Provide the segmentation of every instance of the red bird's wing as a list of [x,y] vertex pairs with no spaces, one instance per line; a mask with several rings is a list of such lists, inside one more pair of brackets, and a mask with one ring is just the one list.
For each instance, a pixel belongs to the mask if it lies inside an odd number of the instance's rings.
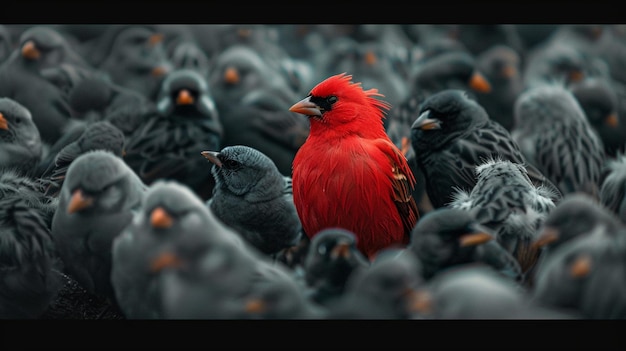
[[409,236],[419,217],[419,213],[417,205],[411,194],[416,182],[413,174],[407,162],[406,158],[398,148],[390,141],[383,139],[378,139],[373,143],[386,154],[390,161],[392,166],[392,181],[394,201],[405,228],[405,233]]

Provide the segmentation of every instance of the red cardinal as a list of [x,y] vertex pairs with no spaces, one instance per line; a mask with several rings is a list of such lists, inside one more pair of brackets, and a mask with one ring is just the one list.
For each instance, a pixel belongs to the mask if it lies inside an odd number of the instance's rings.
[[377,89],[363,90],[361,83],[351,83],[352,76],[344,73],[327,78],[313,88],[307,97],[293,105],[289,110],[309,117],[310,134],[294,156],[292,171],[293,198],[305,232],[310,239],[323,229],[334,227],[344,228],[356,234],[358,247],[371,261],[379,250],[393,245],[403,246],[409,243],[411,231],[419,217],[418,209],[411,193],[415,179],[403,154],[390,140],[384,128],[383,119],[390,107],[389,103],[376,98],[379,94]]

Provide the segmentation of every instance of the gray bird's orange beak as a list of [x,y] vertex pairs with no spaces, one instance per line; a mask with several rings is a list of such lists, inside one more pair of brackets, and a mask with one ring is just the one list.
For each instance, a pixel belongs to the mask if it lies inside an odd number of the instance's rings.
[[168,228],[172,226],[174,221],[172,217],[167,212],[164,208],[160,207],[156,207],[158,208],[153,209],[150,216],[150,222],[153,228],[159,228],[164,229]]
[[482,73],[475,71],[470,78],[469,85],[472,90],[482,93],[487,93],[491,92],[491,85]]
[[345,259],[349,257],[350,253],[350,243],[348,242],[340,242],[332,249],[330,257],[334,259],[339,258],[343,258]]
[[190,105],[194,103],[194,99],[190,92],[186,89],[182,89],[177,96],[176,103],[176,104],[181,105]]
[[417,129],[426,130],[441,129],[442,122],[438,119],[434,118],[430,118],[430,110],[426,110],[418,117],[412,125],[410,129]]
[[560,235],[560,233],[558,229],[554,227],[546,226],[537,237],[532,244],[535,249],[541,248],[549,244],[558,240]]
[[262,312],[265,310],[266,306],[265,302],[263,300],[254,298],[256,299],[250,299],[246,301],[245,306],[245,311],[249,313],[253,313],[257,314]]
[[153,259],[150,263],[150,269],[152,273],[157,273],[166,268],[177,268],[183,266],[183,262],[176,254],[166,251],[160,254]]
[[85,195],[81,189],[77,189],[73,191],[69,204],[67,208],[67,213],[70,214],[80,211],[92,206],[94,201],[93,197]]
[[322,114],[321,108],[316,104],[310,101],[310,96],[306,97],[289,108],[289,111],[299,113],[308,116],[321,116]]
[[228,84],[229,84],[233,85],[238,83],[240,79],[240,77],[239,73],[237,69],[233,67],[229,67],[224,71],[223,80]]
[[32,41],[28,41],[22,46],[21,53],[24,58],[26,58],[32,60],[36,60],[40,58],[41,54],[41,53],[37,48],[34,42]]
[[592,267],[592,260],[591,256],[587,254],[583,254],[576,258],[573,262],[570,267],[570,273],[571,277],[578,278],[584,277],[588,275],[591,271]]
[[607,125],[614,128],[618,127],[619,123],[619,121],[617,113],[613,112],[606,117],[604,121]]
[[484,232],[479,232],[477,233],[472,233],[466,234],[460,237],[459,242],[461,247],[476,246],[487,242],[495,238],[492,235]]
[[9,130],[8,123],[8,122],[4,117],[2,113],[0,113],[0,129],[7,130]]
[[219,152],[213,151],[202,151],[201,154],[204,157],[212,163],[219,167],[222,167],[222,162],[218,159]]

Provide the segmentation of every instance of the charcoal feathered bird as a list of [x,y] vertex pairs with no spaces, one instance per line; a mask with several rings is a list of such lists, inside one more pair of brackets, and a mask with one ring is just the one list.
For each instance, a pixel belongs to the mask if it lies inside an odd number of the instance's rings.
[[88,292],[108,299],[117,308],[112,284],[110,280],[112,261],[112,242],[132,220],[134,213],[138,211],[147,188],[139,178],[119,156],[104,150],[92,150],[79,155],[68,167],[65,179],[60,190],[58,206],[53,218],[51,231],[60,257],[64,263],[64,272],[71,276]]
[[534,166],[560,190],[563,195],[576,192],[584,192],[598,198],[602,167],[605,158],[604,147],[602,141],[587,119],[584,112],[575,97],[567,88],[558,83],[541,85],[525,90],[516,101],[514,108],[515,124],[511,133],[512,137],[519,146],[527,161]]
[[531,182],[536,186],[546,186],[557,194],[553,200],[557,201],[561,194],[557,188],[536,168],[527,162],[518,144],[504,127],[490,118],[483,107],[461,90],[445,90],[428,97],[420,107],[419,117],[413,123],[411,129],[411,141],[416,157],[417,162],[425,177],[426,191],[434,208],[446,206],[455,199],[451,196],[459,189],[471,191],[477,182],[476,167],[489,159],[501,159],[525,165]]
[[417,223],[412,232],[411,242],[408,247],[421,261],[423,276],[426,280],[432,279],[440,273],[454,267],[464,265],[487,265],[512,281],[521,282],[524,277],[519,263],[513,255],[497,242],[494,231],[478,222],[471,212],[457,208],[444,207],[436,209],[428,213]]
[[626,224],[626,155],[618,154],[615,159],[606,161],[604,171],[606,174],[601,184],[600,193],[600,202],[619,217],[622,222]]
[[126,140],[124,159],[146,184],[151,185],[156,179],[165,179],[176,180],[188,186],[206,200],[210,197],[214,186],[214,181],[204,159],[197,155],[204,150],[220,150],[223,130],[215,104],[205,77],[196,71],[188,69],[181,69],[170,72],[162,83],[156,103],[156,111],[145,117],[135,131]]
[[236,145],[223,148],[219,151],[210,150],[200,153],[211,163],[211,172],[215,182],[215,187],[211,198],[207,201],[207,205],[220,220],[241,235],[244,239],[261,252],[269,256],[273,256],[283,250],[297,245],[302,234],[302,227],[293,200],[292,182],[291,177],[284,176],[269,157],[260,151],[245,145]]
[[454,196],[454,200],[450,203],[450,207],[463,209],[471,212],[478,222],[492,229],[499,244],[514,256],[518,261],[524,274],[535,265],[541,252],[532,245],[540,228],[548,215],[557,206],[552,199],[556,196],[547,188],[533,185],[524,166],[507,160],[492,159],[476,167],[477,183],[471,191],[459,190]]
[[37,319],[41,317],[57,296],[63,285],[60,273],[63,267],[56,250],[55,243],[50,233],[49,226],[41,212],[31,205],[28,198],[19,193],[8,194],[0,191],[0,259],[0,319]]

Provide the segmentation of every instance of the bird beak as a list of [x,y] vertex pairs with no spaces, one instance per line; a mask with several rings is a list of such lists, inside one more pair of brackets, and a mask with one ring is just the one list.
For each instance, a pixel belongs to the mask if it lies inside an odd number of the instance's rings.
[[475,223],[470,226],[471,232],[460,237],[459,242],[460,246],[463,247],[474,246],[482,244],[494,239],[494,235],[490,234],[490,229],[478,223]]
[[224,72],[223,79],[224,77],[224,82],[233,85],[238,83],[240,79],[240,77],[239,73],[236,68],[232,67],[228,67]]
[[72,194],[69,204],[67,208],[67,213],[70,214],[83,210],[93,205],[94,200],[91,196],[86,196],[81,189],[76,189]]
[[250,299],[246,302],[245,307],[244,306],[246,312],[251,313],[260,313],[264,311],[266,306],[265,302],[263,300],[254,298],[256,299]]
[[2,113],[0,113],[0,129],[7,130],[9,130],[8,123],[8,122],[4,117]]
[[152,47],[164,41],[164,35],[160,33],[156,33],[152,35],[151,35],[148,41],[149,45],[150,46]]
[[418,313],[423,315],[427,315],[433,312],[434,303],[432,294],[425,289],[421,289],[415,291],[411,297],[410,302],[410,310]]
[[470,78],[469,85],[472,90],[482,93],[487,93],[491,92],[491,85],[487,79],[481,73],[476,71],[477,72],[474,72]]
[[190,105],[194,103],[194,99],[193,97],[187,89],[182,89],[179,93],[176,100],[176,104],[179,105]]
[[618,117],[616,113],[612,113],[606,117],[604,121],[607,125],[614,128],[618,127],[619,121]]
[[160,77],[166,74],[169,70],[168,66],[160,65],[155,67],[154,67],[151,72],[151,75],[154,77]]
[[166,210],[161,207],[158,207],[151,211],[150,222],[153,228],[159,228],[164,229],[168,228],[172,226],[174,221],[172,217],[168,214]]
[[152,273],[157,273],[166,268],[175,268],[183,266],[183,261],[178,258],[175,254],[167,251],[161,253],[155,258],[150,262],[150,269]]
[[323,116],[320,107],[316,104],[310,101],[310,96],[306,97],[289,108],[289,111],[299,113],[308,116]]
[[434,118],[430,118],[430,110],[426,110],[418,117],[412,125],[410,129],[417,129],[426,130],[441,129],[442,122],[438,119]]
[[540,248],[550,244],[558,240],[560,236],[560,232],[556,227],[545,226],[541,232],[535,240],[532,245],[536,248]]
[[36,60],[40,58],[41,54],[41,53],[37,48],[34,42],[32,41],[27,41],[22,47],[21,53],[24,58],[32,60]]
[[219,167],[222,167],[222,162],[218,159],[219,152],[213,151],[203,151],[201,152],[202,156],[203,156],[212,163]]
[[584,277],[588,275],[592,268],[592,259],[587,253],[576,258],[573,262],[570,267],[570,276],[576,278],[580,278]]
[[349,257],[350,249],[350,244],[347,242],[343,242],[338,244],[333,248],[331,252],[330,257],[334,259],[340,258],[344,258],[345,259]]

